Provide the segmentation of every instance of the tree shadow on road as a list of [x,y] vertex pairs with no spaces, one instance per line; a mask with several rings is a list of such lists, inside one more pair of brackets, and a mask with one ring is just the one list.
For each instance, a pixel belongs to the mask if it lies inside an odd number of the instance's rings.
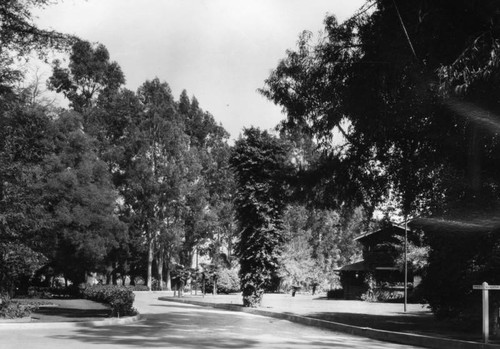
[[125,326],[109,326],[101,327],[79,328],[68,335],[57,335],[52,338],[70,339],[89,344],[112,344],[120,347],[143,348],[171,347],[194,348],[247,348],[253,346],[258,342],[247,338],[239,338],[235,336],[226,336],[216,329],[212,329],[209,325],[220,320],[220,314],[209,316],[203,312],[176,312],[166,314],[143,314],[146,320]]
[[361,327],[366,327],[390,331],[419,334],[432,336],[465,340],[480,341],[481,339],[480,324],[474,327],[469,325],[466,327],[447,321],[440,321],[433,317],[430,317],[424,314],[417,314],[395,313],[389,315],[365,314],[338,312],[318,312],[303,314],[303,316],[345,324]]
[[147,320],[125,326],[113,326],[86,328],[77,328],[64,335],[53,335],[52,339],[72,340],[89,345],[115,345],[121,348],[158,348],[162,347],[189,348],[250,348],[254,347],[265,348],[346,348],[359,347],[377,349],[387,348],[387,343],[375,341],[366,338],[349,336],[324,330],[320,330],[277,319],[262,317],[240,313],[221,311],[214,312],[206,309],[195,308],[188,311],[183,307],[164,305],[168,309],[168,313],[156,314],[143,314]]

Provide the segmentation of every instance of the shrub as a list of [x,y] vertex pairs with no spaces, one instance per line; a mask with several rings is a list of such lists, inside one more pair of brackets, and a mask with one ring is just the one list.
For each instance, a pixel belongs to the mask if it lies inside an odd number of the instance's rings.
[[343,299],[344,297],[344,290],[341,288],[337,289],[332,289],[327,291],[327,298],[330,299]]
[[135,296],[131,290],[124,286],[104,285],[96,285],[85,288],[83,291],[83,298],[111,305],[112,316],[118,317],[136,314],[136,310],[133,308],[133,304]]
[[[217,292],[223,294],[235,293],[240,291],[240,281],[238,275],[238,271],[235,269],[222,269],[217,272]],[[205,286],[205,290],[208,294],[213,292],[213,278],[211,278],[206,280]]]
[[1,295],[0,300],[0,318],[5,318],[10,319],[26,317],[30,316],[31,312],[35,311],[38,306],[31,304],[22,304],[18,302],[12,301],[8,295]]
[[[39,298],[43,299],[58,298],[74,298],[78,297],[79,293],[79,288],[75,285],[71,285],[66,287],[64,286],[53,287],[31,286],[28,288],[26,298]],[[23,296],[18,298],[24,298]]]
[[154,291],[159,291],[160,289],[160,283],[158,279],[154,278],[152,278],[151,286],[151,290]]
[[404,300],[404,291],[400,290],[385,289],[381,288],[382,289],[375,289],[369,290],[365,293],[360,296],[363,301],[374,302],[400,302]]
[[132,291],[150,291],[150,288],[146,285],[128,285],[130,286],[126,286],[126,288]]

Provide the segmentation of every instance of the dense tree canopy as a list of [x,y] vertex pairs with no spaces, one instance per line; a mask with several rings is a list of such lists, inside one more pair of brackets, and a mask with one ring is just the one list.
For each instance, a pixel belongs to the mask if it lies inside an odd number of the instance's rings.
[[[435,233],[426,237],[430,247],[428,267],[422,266],[427,297],[436,314],[464,315],[462,307],[471,297],[469,283],[498,273],[498,216],[490,213],[500,206],[499,103],[496,92],[499,80],[500,7],[496,1],[445,0],[431,1],[371,0],[344,24],[327,15],[323,34],[315,41],[312,34],[304,31],[295,50],[290,50],[267,79],[261,93],[283,108],[287,118],[278,126],[279,137],[250,127],[231,148],[227,131],[184,90],[176,101],[167,83],[157,78],[145,81],[136,92],[123,88],[126,79],[119,65],[112,60],[106,47],[33,26],[31,8],[50,4],[48,0],[6,0],[0,6],[0,292],[25,283],[43,266],[75,283],[83,282],[89,270],[106,274],[108,282],[116,282],[119,276],[143,277],[151,288],[170,287],[171,272],[186,279],[197,256],[208,255],[213,263],[206,267],[212,277],[239,257],[244,306],[258,306],[266,289],[279,278],[283,285],[310,285],[332,277],[332,271],[359,258],[359,248],[352,239],[366,227],[375,209],[394,203],[402,216],[436,217],[474,221],[481,235],[452,228],[439,235],[442,225],[428,220],[413,226]],[[32,50],[43,53],[50,49],[70,49],[67,67],[55,60],[49,86],[70,100],[69,110],[47,109],[33,101],[29,102],[13,86],[23,75],[13,67],[13,57],[23,57]],[[451,298],[429,291],[436,282],[449,287]],[[446,269],[450,259],[456,262],[454,270]]]
[[[174,100],[168,84],[157,79],[148,80],[135,92],[122,88],[125,78],[118,64],[112,61],[106,47],[55,32],[40,30],[32,22],[31,8],[48,5],[50,1],[41,0],[25,1],[10,0],[0,5],[0,36],[2,47],[0,53],[0,160],[0,290],[9,290],[32,277],[41,266],[52,276],[61,275],[74,283],[85,281],[87,271],[98,272],[106,275],[107,282],[116,282],[119,276],[143,276],[152,287],[153,272],[157,272],[160,288],[164,279],[169,286],[169,270],[191,266],[194,251],[217,233],[221,240],[232,243],[234,236],[232,205],[232,175],[228,163],[229,155],[228,134],[211,114],[201,109],[195,97],[189,98],[184,90],[179,102]],[[23,75],[12,66],[14,56],[22,57],[33,49],[43,56],[50,49],[71,49],[67,67],[55,60],[48,86],[70,100],[70,111],[44,108],[34,100],[27,101],[13,86]],[[16,263],[24,256],[26,263]]]
[[[399,199],[401,209],[407,214],[425,213],[446,213],[454,203],[475,198],[483,202],[499,195],[492,187],[491,176],[496,176],[495,135],[478,132],[477,120],[466,114],[463,104],[454,104],[454,99],[443,98],[443,91],[463,91],[457,98],[471,99],[476,110],[481,107],[488,93],[473,95],[474,88],[487,80],[486,86],[494,88],[495,74],[488,73],[495,67],[496,46],[491,43],[496,34],[496,12],[489,12],[493,2],[420,1],[412,2],[377,1],[372,3],[372,10],[360,13],[340,25],[332,15],[325,19],[325,34],[314,44],[311,34],[305,33],[300,37],[297,51],[289,51],[267,80],[262,93],[285,109],[287,118],[280,127],[285,130],[299,129],[318,138],[320,146],[327,151],[323,161],[329,165],[318,169],[317,174],[335,180],[335,194],[347,200],[363,201],[373,205],[387,194],[389,188]],[[333,141],[338,134],[342,135],[342,142]]]
[[[305,184],[311,188],[323,187],[333,199],[328,202],[332,208],[361,204],[372,208],[389,200],[394,201],[402,216],[435,217],[431,220],[420,219],[418,226],[428,231],[428,241],[431,245],[427,275],[427,295],[433,309],[441,315],[463,315],[463,307],[469,304],[470,282],[494,270],[492,262],[480,257],[480,249],[487,256],[494,255],[494,245],[482,244],[483,239],[494,239],[498,229],[499,185],[498,99],[495,92],[498,88],[499,6],[497,1],[407,1],[379,0],[368,2],[357,14],[343,23],[338,23],[334,15],[325,18],[325,31],[316,42],[308,32],[301,35],[297,49],[289,51],[268,78],[261,93],[282,107],[287,116],[280,126],[281,131],[287,133],[301,132],[316,140],[322,153],[318,161],[307,169],[306,174],[318,179]],[[462,255],[461,247],[471,250],[463,264],[447,273],[446,269],[455,247],[457,255]],[[437,280],[455,290],[452,297],[434,291]],[[464,232],[464,224],[474,223],[475,230]],[[477,236],[477,245],[469,246],[473,238]],[[448,239],[455,239],[450,249]]]

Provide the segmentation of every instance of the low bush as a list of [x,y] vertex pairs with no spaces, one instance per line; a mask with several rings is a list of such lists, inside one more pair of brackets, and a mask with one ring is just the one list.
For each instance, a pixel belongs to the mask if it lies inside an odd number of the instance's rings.
[[82,292],[84,298],[95,301],[108,304],[111,306],[112,316],[116,317],[132,315],[136,314],[136,310],[133,308],[133,304],[135,296],[131,290],[124,286],[102,285],[94,285],[84,289]]
[[404,290],[400,289],[382,288],[376,288],[378,289],[369,290],[365,293],[361,295],[361,300],[369,302],[382,302],[395,303],[399,303],[404,301]]
[[151,290],[154,291],[159,291],[160,289],[160,283],[158,279],[154,278],[152,278],[151,283]]
[[37,306],[32,304],[23,304],[19,302],[13,301],[6,295],[1,295],[0,300],[0,318],[12,319],[26,317],[30,316],[33,311],[37,309]]
[[146,285],[128,285],[130,286],[126,286],[126,288],[132,291],[150,291],[150,288]]
[[341,288],[337,289],[332,289],[327,291],[327,298],[330,299],[343,299],[344,297],[344,290]]
[[[226,294],[240,292],[240,280],[238,275],[238,271],[235,269],[222,269],[217,272],[217,293]],[[211,278],[205,281],[205,293],[213,293],[213,279]]]
[[17,298],[38,298],[42,299],[61,298],[75,298],[79,296],[79,288],[75,285],[71,285],[66,287],[64,286],[51,287],[31,286],[29,287],[25,296],[20,296]]

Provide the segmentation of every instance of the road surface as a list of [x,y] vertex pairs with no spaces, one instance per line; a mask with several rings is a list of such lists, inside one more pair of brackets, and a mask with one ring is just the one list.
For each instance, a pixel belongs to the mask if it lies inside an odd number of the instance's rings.
[[4,349],[43,348],[51,349],[106,348],[225,348],[231,349],[244,348],[342,348],[401,349],[414,347],[378,341],[344,334],[298,324],[287,321],[236,312],[225,311],[202,307],[155,300],[159,295],[148,292],[141,292],[136,295],[135,307],[147,318],[139,322],[124,326],[69,328],[58,328],[2,330],[0,324],[0,347]]

